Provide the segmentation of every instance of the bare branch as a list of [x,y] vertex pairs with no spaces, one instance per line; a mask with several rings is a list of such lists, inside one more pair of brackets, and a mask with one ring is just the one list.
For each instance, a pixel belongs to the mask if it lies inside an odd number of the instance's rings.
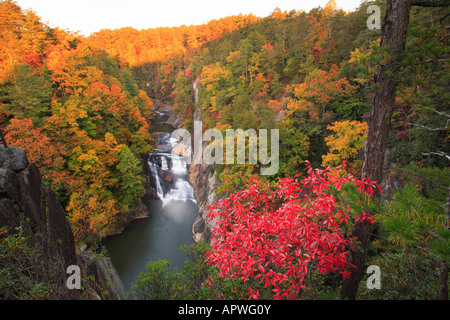
[[439,115],[440,115],[450,118],[450,114],[448,114],[444,112],[440,112],[432,108],[428,107],[425,107],[428,109],[438,114]]
[[445,127],[439,128],[433,128],[425,126],[420,124],[413,123],[409,123],[407,124],[413,126],[417,127],[430,131],[443,131],[449,129],[450,119],[450,115],[445,112],[441,112],[429,107],[426,107],[426,109],[428,109],[441,116],[443,116],[449,118],[446,123]]
[[449,129],[450,119],[448,119],[445,127],[439,128],[431,128],[423,125],[412,123],[408,123],[408,125],[409,125],[421,128],[425,130],[432,131],[443,131]]
[[440,151],[438,151],[436,152],[422,153],[422,155],[435,155],[442,156],[446,158],[448,159],[446,160],[450,160],[450,155],[447,154],[447,153]]

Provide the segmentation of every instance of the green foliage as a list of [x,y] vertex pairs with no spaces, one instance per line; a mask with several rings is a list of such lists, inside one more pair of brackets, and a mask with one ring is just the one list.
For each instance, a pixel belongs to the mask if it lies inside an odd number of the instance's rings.
[[132,75],[130,70],[128,69],[123,69],[121,73],[121,74],[123,81],[125,90],[133,97],[137,96],[139,92],[139,89],[136,83],[132,78]]
[[[416,185],[409,184],[394,195],[392,200],[387,207],[385,212],[379,215],[378,218],[383,228],[383,231],[387,233],[387,240],[405,249],[411,247],[415,248],[418,247],[423,248],[439,259],[450,260],[449,250],[450,246],[447,229],[448,219],[443,213],[442,209],[433,202],[420,195]],[[438,247],[438,251],[433,250]]]
[[446,27],[448,20],[448,10],[419,8],[412,7],[410,18],[410,27],[408,31],[406,49],[400,60],[402,71],[399,75],[399,82],[396,105],[393,117],[394,134],[391,140],[392,149],[391,159],[402,165],[409,165],[412,161],[421,166],[435,166],[441,168],[448,167],[448,161],[443,157],[429,155],[429,153],[439,151],[450,154],[448,130],[448,102],[449,94],[447,84],[450,79],[446,60],[448,56],[448,31]]
[[52,97],[52,85],[49,79],[48,71],[43,75],[38,71],[33,70],[31,66],[27,64],[21,64],[14,67],[13,74],[11,77],[11,85],[6,88],[7,93],[5,99],[8,102],[2,106],[9,113],[15,115],[18,119],[30,118],[35,125],[41,125],[49,115],[50,104]]
[[180,281],[180,274],[176,272],[170,272],[170,262],[166,260],[158,260],[160,261],[149,262],[146,266],[145,272],[141,272],[137,279],[136,283],[132,289],[132,295],[141,300],[168,300],[181,299],[180,293],[177,289],[177,285]]
[[196,300],[209,297],[203,294],[203,283],[206,279],[209,273],[209,268],[205,262],[205,255],[210,249],[209,245],[203,241],[197,244],[186,245],[180,246],[180,251],[186,254],[188,258],[181,272],[176,268],[170,269],[170,262],[166,260],[152,261],[147,264],[145,272],[141,272],[128,297],[144,300],[187,300],[191,299]]
[[360,284],[358,299],[369,300],[433,300],[438,299],[439,293],[439,289],[437,284],[439,272],[436,262],[416,250],[411,251],[384,252],[369,261],[368,263],[379,266],[381,271],[381,289],[377,290],[371,290],[366,287],[367,276],[364,276]]
[[448,168],[430,167],[431,166],[424,167],[420,167],[415,164],[409,164],[411,165],[399,169],[403,179],[408,183],[417,185],[421,192],[430,202],[434,201],[437,206],[445,202],[448,195],[448,190],[447,188],[450,184],[450,172]]
[[450,263],[450,233],[448,227],[449,220],[443,213],[442,205],[437,205],[435,201],[420,194],[418,187],[414,184],[409,184],[394,194],[392,200],[382,207],[376,217],[379,228],[377,240],[373,241],[372,248],[373,255],[369,259],[368,264],[373,264],[379,266],[381,271],[381,290],[370,290],[365,287],[366,279],[361,282],[359,298],[364,299],[403,299],[407,300],[414,299],[422,300],[429,299],[438,299],[440,290],[438,284],[440,273],[439,267],[441,263]]
[[176,78],[174,93],[175,97],[174,100],[174,110],[183,116],[183,126],[188,130],[192,129],[193,121],[193,114],[192,114],[195,102],[194,101],[194,94],[193,89],[188,77],[182,72],[179,72]]
[[41,258],[41,254],[30,245],[30,237],[24,236],[22,228],[17,228],[14,233],[5,226],[0,229],[0,299],[15,300],[35,300],[59,298],[62,297],[60,290],[57,285],[58,283],[57,279],[61,271],[62,266],[56,263],[53,265]]
[[247,165],[226,165],[222,167],[218,175],[219,181],[220,179],[220,184],[217,188],[217,193],[220,197],[220,195],[228,195],[235,191],[239,190],[248,185],[249,181],[257,175],[256,171],[257,165]]
[[131,207],[136,204],[139,199],[141,199],[145,192],[143,185],[144,181],[142,164],[126,145],[121,145],[119,148],[119,152],[117,168],[120,174],[118,177],[118,181],[119,189],[118,194],[122,194],[122,211],[126,212]]
[[308,159],[311,151],[311,140],[309,135],[316,131],[316,132],[321,129],[319,127],[311,132],[298,127],[297,122],[285,122],[281,124],[280,133],[281,142],[280,147],[280,173],[284,176],[292,176],[304,170],[304,161]]

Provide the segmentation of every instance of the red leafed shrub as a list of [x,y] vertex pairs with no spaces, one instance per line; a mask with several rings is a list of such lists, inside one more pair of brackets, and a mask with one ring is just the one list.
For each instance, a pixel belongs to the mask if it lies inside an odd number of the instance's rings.
[[[350,273],[346,269],[348,251],[352,246],[351,234],[343,229],[350,223],[366,219],[373,224],[372,216],[364,212],[360,214],[352,214],[352,209],[338,201],[331,190],[338,191],[349,182],[356,185],[358,192],[372,194],[377,184],[366,179],[359,179],[350,174],[342,176],[344,166],[339,167],[337,171],[333,173],[327,169],[313,169],[307,161],[307,175],[300,180],[298,175],[293,178],[280,179],[274,188],[258,180],[253,181],[249,189],[234,193],[229,197],[211,206],[209,218],[216,226],[212,231],[211,250],[207,255],[207,263],[218,268],[219,276],[225,279],[232,279],[248,285],[247,297],[251,299],[258,299],[260,293],[258,287],[264,286],[264,290],[269,290],[275,299],[297,299],[300,289],[305,289],[305,280],[312,267],[320,273],[340,272],[344,278]],[[211,287],[215,284],[210,281],[206,281]]]

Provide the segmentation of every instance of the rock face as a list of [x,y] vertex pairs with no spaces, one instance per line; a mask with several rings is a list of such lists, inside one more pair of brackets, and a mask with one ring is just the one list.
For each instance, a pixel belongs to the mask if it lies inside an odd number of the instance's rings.
[[170,125],[175,128],[179,128],[181,125],[182,120],[181,116],[174,111],[172,106],[168,106],[160,105],[156,104],[158,105],[155,105],[155,111],[165,114],[168,116],[167,120],[164,122],[169,125]]
[[[194,242],[204,241],[209,242],[211,233],[210,232],[214,227],[215,221],[210,222],[208,219],[209,210],[207,210],[207,207],[219,201],[221,199],[217,194],[216,187],[220,185],[220,181],[215,173],[214,166],[203,163],[201,164],[192,164],[189,170],[190,172],[190,182],[194,189],[194,194],[199,208],[198,215],[193,224],[192,230]],[[199,79],[196,79],[193,85],[195,102],[197,105],[199,93],[198,87]],[[199,121],[201,118],[199,108],[195,108],[193,117],[195,121]],[[192,151],[194,147],[193,141],[192,140]],[[206,143],[204,143],[203,148],[206,147]],[[191,162],[194,163],[193,159]]]
[[[72,230],[62,207],[53,191],[47,189],[43,186],[40,172],[34,163],[29,163],[24,150],[14,147],[5,148],[0,145],[0,228],[7,226],[12,234],[16,228],[21,228],[24,236],[30,237],[30,245],[39,255],[43,262],[51,266],[57,265],[61,270],[56,276],[55,283],[61,284],[57,291],[61,293],[61,299],[80,299],[85,298],[79,290],[69,290],[66,286],[66,280],[68,276],[66,272],[68,265],[79,265],[81,259],[76,249]],[[96,277],[95,272],[79,267],[86,278],[91,275],[98,280],[96,286],[103,289],[98,292],[104,292],[109,279],[100,276]],[[123,298],[115,293],[99,294],[99,296],[114,299]]]
[[25,151],[19,148],[12,146],[5,148],[1,145],[2,151],[0,154],[0,167],[4,167],[16,172],[21,171],[27,168],[29,164]]
[[199,242],[203,240],[208,242],[210,238],[210,232],[214,226],[215,221],[210,222],[208,219],[208,212],[207,207],[221,200],[217,193],[216,187],[220,185],[220,182],[215,173],[214,169],[214,165],[209,165],[202,163],[204,164],[193,164],[190,168],[190,182],[194,189],[194,194],[199,208],[198,215],[193,225],[192,230],[194,241]]
[[90,276],[91,281],[86,276],[87,282],[86,281],[87,288],[88,299],[95,300],[122,300],[126,299],[126,292],[121,280],[117,272],[109,259],[102,257],[95,257],[91,252],[81,251],[78,254],[78,264],[83,271],[85,275]]

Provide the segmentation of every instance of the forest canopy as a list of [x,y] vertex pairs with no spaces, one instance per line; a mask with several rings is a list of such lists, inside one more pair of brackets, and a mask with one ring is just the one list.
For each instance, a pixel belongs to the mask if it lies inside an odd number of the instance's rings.
[[[375,224],[366,260],[384,268],[384,291],[370,291],[361,285],[358,297],[384,299],[436,299],[446,267],[448,283],[450,197],[449,148],[449,7],[412,6],[409,12],[404,50],[395,57],[396,74],[385,71],[392,62],[393,48],[380,45],[382,30],[367,28],[368,6],[375,5],[386,11],[386,1],[365,1],[353,12],[338,10],[333,0],[309,11],[282,11],[276,7],[270,16],[237,15],[211,21],[203,25],[141,30],[126,28],[115,30],[104,29],[88,37],[46,26],[33,11],[23,11],[13,0],[2,0],[0,4],[0,106],[1,128],[8,143],[25,149],[30,160],[35,162],[65,208],[78,242],[93,243],[122,229],[126,214],[144,195],[143,157],[155,147],[151,136],[154,105],[170,105],[182,117],[182,127],[191,130],[195,116],[202,120],[205,128],[216,128],[224,133],[228,129],[280,129],[280,169],[275,176],[258,177],[259,165],[218,165],[212,169],[221,182],[217,192],[228,209],[211,208],[223,229],[214,234],[215,243],[200,254],[202,275],[198,279],[208,280],[199,292],[190,291],[189,281],[181,281],[179,293],[172,287],[173,296],[204,298],[203,293],[223,298],[310,298],[335,297],[347,272],[342,270],[352,243],[346,236],[353,225],[363,221]],[[376,182],[361,177],[372,108],[380,77],[393,79],[395,94],[382,179]],[[271,252],[264,249],[264,235],[255,223],[287,222],[285,214],[296,221],[283,226],[290,239],[270,234]],[[246,239],[255,245],[234,253],[247,265],[239,265],[225,251],[243,241],[239,230],[251,230]],[[316,238],[297,238],[306,225],[316,230]],[[285,261],[273,248],[285,243]],[[147,269],[169,272],[161,263]],[[325,255],[320,258],[310,251],[314,247]],[[257,251],[261,259],[256,262],[249,256]],[[240,272],[242,279],[229,275],[231,270]],[[354,185],[342,187],[343,181],[353,181]],[[328,223],[332,227],[328,233],[321,228]]]

